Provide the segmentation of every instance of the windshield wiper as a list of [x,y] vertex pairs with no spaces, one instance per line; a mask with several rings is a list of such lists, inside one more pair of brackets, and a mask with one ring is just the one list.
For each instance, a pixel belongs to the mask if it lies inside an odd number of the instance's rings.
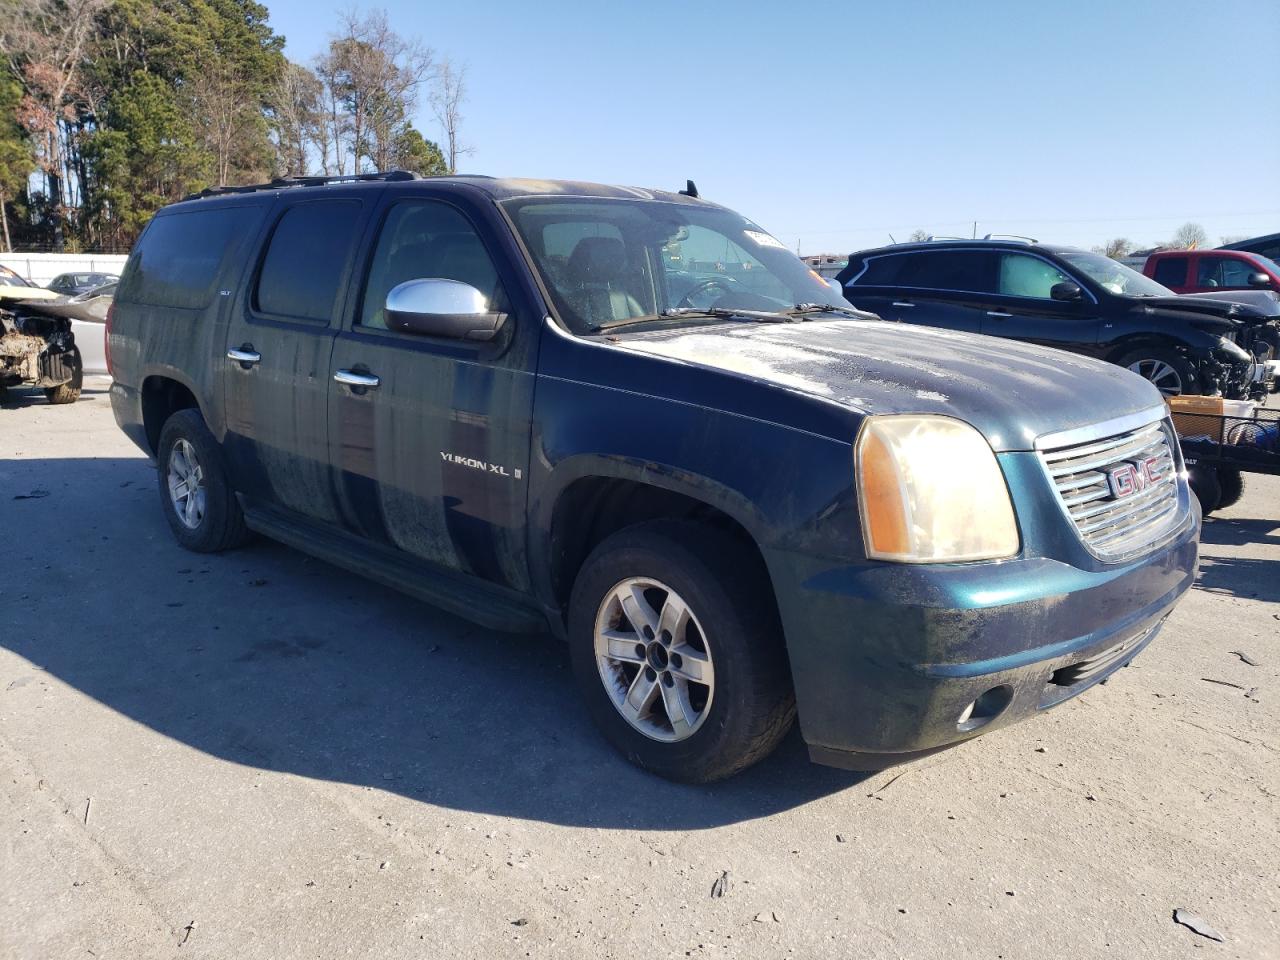
[[799,316],[811,313],[818,313],[827,312],[838,313],[861,319],[877,320],[881,319],[875,314],[854,308],[814,302],[796,304],[793,309],[787,312],[792,316]]
[[785,323],[796,322],[794,317],[781,313],[713,307],[707,308],[679,307],[665,310],[659,314],[615,320],[595,325],[591,328],[591,332],[606,332],[634,325],[660,321],[665,319],[692,318],[740,319],[752,322],[771,323]]

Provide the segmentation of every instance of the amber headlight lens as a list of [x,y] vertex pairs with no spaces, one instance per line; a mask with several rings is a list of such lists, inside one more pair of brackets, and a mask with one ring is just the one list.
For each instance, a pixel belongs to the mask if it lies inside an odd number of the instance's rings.
[[857,487],[867,555],[875,559],[918,563],[987,560],[1012,556],[1019,550],[1019,539],[1012,505],[1005,479],[990,445],[978,431],[962,421],[942,416],[905,415],[868,418],[862,426],[855,449]]

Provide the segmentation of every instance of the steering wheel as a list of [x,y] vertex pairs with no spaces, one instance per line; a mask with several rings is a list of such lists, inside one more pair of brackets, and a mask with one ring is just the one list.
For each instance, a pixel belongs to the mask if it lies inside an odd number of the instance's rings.
[[676,305],[678,309],[694,307],[693,298],[697,295],[709,290],[718,288],[725,293],[733,293],[737,282],[728,277],[711,277],[694,285]]

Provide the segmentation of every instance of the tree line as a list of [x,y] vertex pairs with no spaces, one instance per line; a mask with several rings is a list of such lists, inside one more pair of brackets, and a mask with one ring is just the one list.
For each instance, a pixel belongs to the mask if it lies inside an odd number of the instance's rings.
[[[284,54],[284,39],[270,27],[267,7],[252,0],[0,0],[0,242],[6,248],[125,251],[157,208],[207,187],[261,182],[278,177],[349,174],[399,168],[428,175],[452,172],[469,149],[460,139],[467,69],[392,29],[383,11],[341,13],[326,50],[310,64],[291,63]],[[443,149],[413,126],[412,118],[423,105],[430,107],[445,134]]]

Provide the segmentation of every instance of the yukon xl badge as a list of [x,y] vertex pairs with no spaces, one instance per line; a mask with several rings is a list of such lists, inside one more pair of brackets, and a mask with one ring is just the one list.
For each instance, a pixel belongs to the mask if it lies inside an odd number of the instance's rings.
[[521,468],[515,468],[510,472],[502,465],[442,451],[441,456],[443,461],[466,467],[490,474],[494,474],[511,479],[520,480],[522,476]]
[[1159,457],[1150,457],[1137,461],[1128,461],[1117,465],[1107,470],[1107,481],[1113,499],[1122,499],[1142,491],[1164,478]]

